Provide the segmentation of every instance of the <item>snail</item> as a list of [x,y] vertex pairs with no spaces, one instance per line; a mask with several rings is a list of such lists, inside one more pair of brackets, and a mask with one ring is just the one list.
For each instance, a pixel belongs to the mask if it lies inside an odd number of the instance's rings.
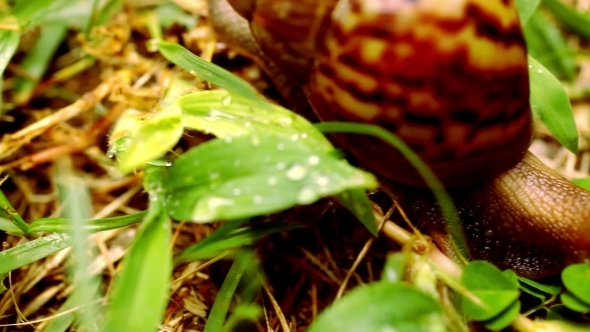
[[[514,2],[510,0],[306,0],[228,0],[209,0],[213,26],[219,35],[231,43],[239,35],[248,53],[257,52],[261,63],[270,63],[280,69],[280,77],[289,79],[291,90],[301,87],[318,118],[324,121],[353,121],[377,124],[399,136],[428,164],[444,185],[457,207],[472,258],[489,260],[501,268],[510,268],[523,277],[540,278],[559,273],[567,264],[590,260],[590,193],[566,180],[527,151],[532,135],[526,46]],[[392,193],[414,223],[425,226],[436,239],[443,232],[442,216],[431,193],[412,166],[393,148],[373,137],[341,134],[335,138],[381,179],[382,186]],[[230,4],[245,19],[236,23],[237,14],[231,10]]]

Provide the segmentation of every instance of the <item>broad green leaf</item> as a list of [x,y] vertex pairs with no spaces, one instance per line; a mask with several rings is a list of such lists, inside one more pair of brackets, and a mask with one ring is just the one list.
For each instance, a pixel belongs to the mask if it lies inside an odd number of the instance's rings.
[[353,213],[366,228],[370,233],[377,237],[378,230],[372,207],[371,202],[367,195],[366,190],[360,188],[348,190],[335,196],[338,201]]
[[578,135],[569,98],[559,81],[546,69],[533,58],[529,55],[529,69],[531,96],[531,107],[539,116],[542,121],[561,144],[571,151],[577,154],[578,148]]
[[160,41],[156,44],[160,52],[166,59],[186,70],[196,75],[200,78],[218,86],[222,87],[234,95],[238,95],[251,100],[257,104],[259,108],[265,108],[270,105],[253,87],[243,80],[224,69],[200,58],[189,51],[185,48],[175,43]]
[[255,133],[259,134],[280,135],[296,140],[300,139],[321,151],[330,151],[334,149],[327,139],[310,123],[302,117],[277,105],[269,105],[264,108],[259,107],[259,102],[237,95],[233,95],[223,90],[211,90],[191,93],[182,96],[177,101],[182,111],[183,125],[187,128],[193,129],[212,134],[220,138],[225,138],[231,136],[249,135]]
[[324,332],[328,331],[349,332],[371,332],[394,331],[415,332],[438,331],[446,331],[443,320],[442,309],[436,300],[411,286],[399,283],[379,282],[355,288],[338,301],[334,303],[318,316],[309,328],[308,332]]
[[495,317],[485,322],[485,327],[492,331],[498,331],[503,329],[509,326],[515,319],[519,313],[521,306],[519,301],[514,301],[512,305],[502,312]]
[[543,4],[558,18],[563,25],[573,31],[587,39],[590,40],[590,29],[587,27],[590,27],[590,17],[581,13],[580,13],[570,6],[566,5],[563,1],[559,0],[543,0]]
[[524,28],[527,44],[527,49],[528,53],[554,74],[559,77],[571,80],[574,78],[576,71],[576,65],[573,53],[568,46],[561,32],[553,22],[549,20],[540,12],[536,12],[531,18],[529,22]]
[[562,273],[562,280],[566,288],[574,295],[589,306],[590,306],[590,263],[583,263],[581,264],[577,264],[571,265],[565,268]]
[[294,140],[280,136],[258,135],[236,137],[225,140],[215,139],[193,148],[178,159],[166,172],[162,187],[166,192],[166,201],[171,217],[180,220],[190,220],[198,222],[210,222],[220,219],[225,220],[240,219],[279,211],[299,204],[303,205],[312,203],[323,197],[334,195],[353,188],[374,188],[377,184],[374,176],[354,168],[344,161],[331,154],[321,153],[301,140]]
[[402,252],[396,252],[398,253],[388,254],[383,270],[381,280],[385,280],[394,283],[403,281],[405,277],[405,273],[407,262],[407,256]]
[[491,319],[509,308],[518,298],[518,283],[515,278],[507,277],[496,267],[487,262],[479,261],[473,261],[464,268],[462,278],[463,285],[482,301],[482,304],[478,304],[465,297],[461,298],[464,311],[468,317],[474,320],[483,321]]
[[533,14],[537,8],[540,2],[540,0],[516,0],[516,4],[519,14],[521,24],[524,26]]
[[571,293],[565,292],[560,295],[560,298],[564,305],[568,307],[571,310],[582,313],[586,313],[590,312],[590,305]]
[[590,178],[579,178],[577,179],[572,179],[572,182],[581,187],[587,190],[590,190]]
[[[101,327],[101,331],[115,332],[140,331],[157,331],[168,301],[168,286],[172,265],[170,247],[171,232],[169,219],[165,211],[162,207],[162,202],[158,194],[150,191],[151,198],[147,214],[139,229],[131,247],[121,263],[123,267],[120,273],[116,278],[111,301],[107,309],[104,325]],[[159,170],[149,170],[157,167],[153,166],[145,170],[156,174]],[[146,179],[154,175],[147,174]]]
[[0,252],[0,275],[4,274],[8,272],[46,257],[72,245],[72,240],[68,235],[62,234],[53,234],[23,243],[17,246]]
[[[135,125],[131,124],[125,129],[130,139],[129,145],[121,154],[119,168],[122,172],[130,172],[135,168],[153,160],[161,157],[176,144],[182,135],[183,131],[182,124],[182,112],[176,101],[181,94],[186,92],[188,88],[185,82],[178,80],[173,80],[170,86],[167,90],[162,100],[154,113],[150,114],[146,120]],[[131,118],[127,118],[127,122]]]

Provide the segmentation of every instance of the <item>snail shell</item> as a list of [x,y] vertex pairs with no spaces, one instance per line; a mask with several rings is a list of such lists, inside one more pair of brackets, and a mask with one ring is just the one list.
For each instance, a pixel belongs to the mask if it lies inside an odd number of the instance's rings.
[[[252,33],[265,54],[295,81],[302,85],[317,115],[323,120],[340,120],[376,123],[399,136],[427,162],[448,189],[458,208],[472,256],[489,260],[503,268],[512,268],[522,276],[538,278],[558,273],[567,264],[590,259],[590,193],[565,180],[526,151],[530,142],[532,128],[529,104],[529,88],[526,49],[514,2],[509,0],[322,0],[303,5],[307,0],[230,0],[250,22]],[[426,226],[436,239],[443,230],[443,219],[430,192],[415,171],[397,151],[374,138],[357,135],[337,135],[338,139],[365,164],[383,178],[382,185],[393,193],[415,223]],[[215,6],[224,1],[210,0],[210,5]],[[217,27],[223,36],[225,27]]]
[[[457,187],[490,179],[513,166],[521,159],[531,140],[531,114],[529,108],[529,84],[525,44],[514,5],[511,1],[453,1],[452,5],[446,1],[340,1],[333,14],[334,22],[327,34],[324,46],[319,50],[309,87],[312,104],[320,119],[377,123],[398,136],[425,160],[446,187]],[[339,136],[340,140],[373,170],[393,180],[413,185],[423,185],[421,177],[398,151],[371,137]]]

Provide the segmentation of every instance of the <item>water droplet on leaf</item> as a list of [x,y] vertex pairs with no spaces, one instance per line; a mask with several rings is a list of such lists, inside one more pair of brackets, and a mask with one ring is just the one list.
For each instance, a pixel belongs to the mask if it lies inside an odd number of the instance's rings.
[[286,172],[286,177],[291,180],[295,181],[302,180],[307,175],[308,171],[308,169],[304,166],[300,164],[296,163],[295,162]]

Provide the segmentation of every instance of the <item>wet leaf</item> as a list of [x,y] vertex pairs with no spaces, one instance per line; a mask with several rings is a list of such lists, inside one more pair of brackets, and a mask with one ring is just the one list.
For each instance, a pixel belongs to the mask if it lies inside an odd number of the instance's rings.
[[567,267],[563,270],[562,275],[562,280],[566,288],[576,297],[590,306],[590,263],[585,263],[581,264],[574,264]]
[[529,70],[531,94],[531,107],[539,116],[542,121],[561,144],[571,151],[577,154],[578,148],[578,134],[569,98],[559,81],[546,69],[533,58],[529,55]]
[[560,298],[564,305],[571,310],[582,313],[585,313],[590,312],[590,305],[586,303],[576,296],[570,293],[566,292],[560,295]]
[[225,138],[231,136],[249,135],[255,133],[259,134],[280,135],[295,140],[301,139],[321,151],[330,151],[334,149],[327,139],[310,123],[302,117],[277,105],[269,105],[263,108],[259,107],[259,102],[254,102],[250,99],[237,95],[233,95],[223,90],[213,90],[211,91],[200,91],[184,95],[178,99],[177,103],[182,111],[183,125],[187,128],[193,129],[212,134],[220,138]]
[[521,306],[520,302],[516,301],[511,305],[504,311],[495,317],[485,322],[485,326],[492,331],[498,331],[503,329],[507,327],[512,323],[519,313]]
[[378,184],[373,176],[357,169],[332,154],[321,153],[301,140],[294,140],[278,136],[258,135],[236,137],[230,140],[215,139],[190,150],[178,159],[166,172],[163,188],[166,192],[166,203],[172,217],[179,220],[190,220],[198,222],[211,222],[219,219],[226,220],[239,219],[276,212],[300,204],[310,204],[323,197],[334,195],[353,188],[374,188]]
[[518,298],[518,282],[513,277],[507,277],[496,267],[489,263],[481,261],[473,261],[464,268],[462,279],[462,284],[483,302],[480,304],[476,303],[465,297],[462,298],[463,308],[468,317],[474,320],[485,321],[493,318],[510,307]]
[[521,25],[525,25],[529,19],[533,14],[537,8],[540,2],[540,0],[516,0],[516,4],[519,14]]
[[394,331],[414,332],[425,331],[445,331],[442,314],[442,309],[436,300],[411,286],[399,283],[379,282],[356,288],[322,312],[309,328],[309,332],[323,332],[327,331],[350,332],[371,332]]
[[381,279],[388,281],[393,283],[403,281],[405,276],[405,272],[407,261],[406,255],[402,252],[398,252],[396,253],[388,255],[384,266]]

